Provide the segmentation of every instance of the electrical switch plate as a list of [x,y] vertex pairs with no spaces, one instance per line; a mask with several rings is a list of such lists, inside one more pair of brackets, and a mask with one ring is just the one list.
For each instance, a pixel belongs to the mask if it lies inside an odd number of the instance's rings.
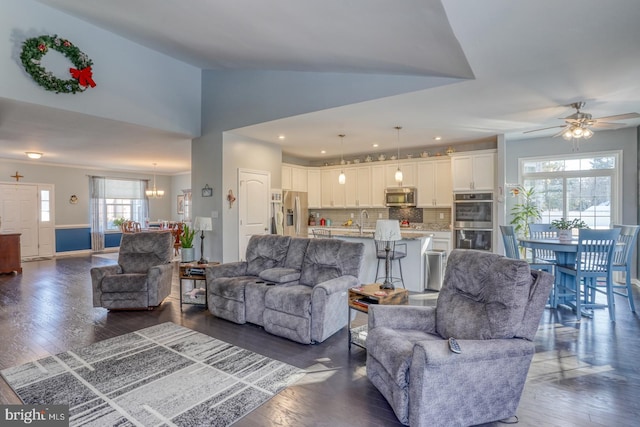
[[439,216],[440,219],[444,219],[444,213],[440,213]]
[[212,211],[211,214],[211,216],[213,219],[218,218],[218,211]]
[[354,217],[354,213],[350,213],[350,218],[353,219]]
[[382,215],[383,217],[382,213],[378,213],[378,219],[382,219]]

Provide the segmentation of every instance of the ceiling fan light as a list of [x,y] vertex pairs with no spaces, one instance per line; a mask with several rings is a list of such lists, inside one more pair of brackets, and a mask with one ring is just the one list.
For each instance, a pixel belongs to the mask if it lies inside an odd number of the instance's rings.
[[582,137],[586,139],[588,139],[592,137],[594,133],[593,132],[591,129],[587,128],[585,128]]
[[583,129],[580,127],[574,127],[572,131],[572,134],[574,138],[581,138],[583,135]]
[[573,137],[573,135],[571,129],[567,129],[562,135],[563,139],[567,140],[568,141],[572,139]]

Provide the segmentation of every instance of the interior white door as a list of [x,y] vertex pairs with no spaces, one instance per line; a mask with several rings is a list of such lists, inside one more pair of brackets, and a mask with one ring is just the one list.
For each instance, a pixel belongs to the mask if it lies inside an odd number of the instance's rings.
[[55,220],[54,215],[55,211],[54,206],[54,198],[53,185],[48,185],[38,185],[39,208],[38,235],[38,256],[43,257],[51,257],[54,255],[55,241],[55,232],[54,228]]
[[238,192],[239,232],[239,260],[245,260],[247,243],[252,235],[261,234],[266,234],[269,232],[270,192],[270,173],[266,171],[250,171],[241,169],[239,172]]
[[20,233],[21,256],[25,258],[38,256],[38,189],[37,185],[22,184],[0,184],[0,205],[1,229],[4,232]]

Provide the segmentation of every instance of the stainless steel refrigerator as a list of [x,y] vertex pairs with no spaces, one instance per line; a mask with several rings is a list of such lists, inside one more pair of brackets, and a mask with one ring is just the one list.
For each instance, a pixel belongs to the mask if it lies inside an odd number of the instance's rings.
[[306,192],[284,191],[283,200],[283,227],[284,235],[290,236],[307,237],[308,231],[308,200]]

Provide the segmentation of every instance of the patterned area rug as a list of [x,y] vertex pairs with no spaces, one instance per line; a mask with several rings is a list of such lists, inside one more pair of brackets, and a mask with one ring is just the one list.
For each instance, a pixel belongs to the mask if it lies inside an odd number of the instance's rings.
[[303,370],[168,322],[22,365],[1,371],[2,375],[25,404],[69,404],[70,426],[138,425],[151,426],[175,425],[180,426],[228,426],[239,419],[303,376]]

